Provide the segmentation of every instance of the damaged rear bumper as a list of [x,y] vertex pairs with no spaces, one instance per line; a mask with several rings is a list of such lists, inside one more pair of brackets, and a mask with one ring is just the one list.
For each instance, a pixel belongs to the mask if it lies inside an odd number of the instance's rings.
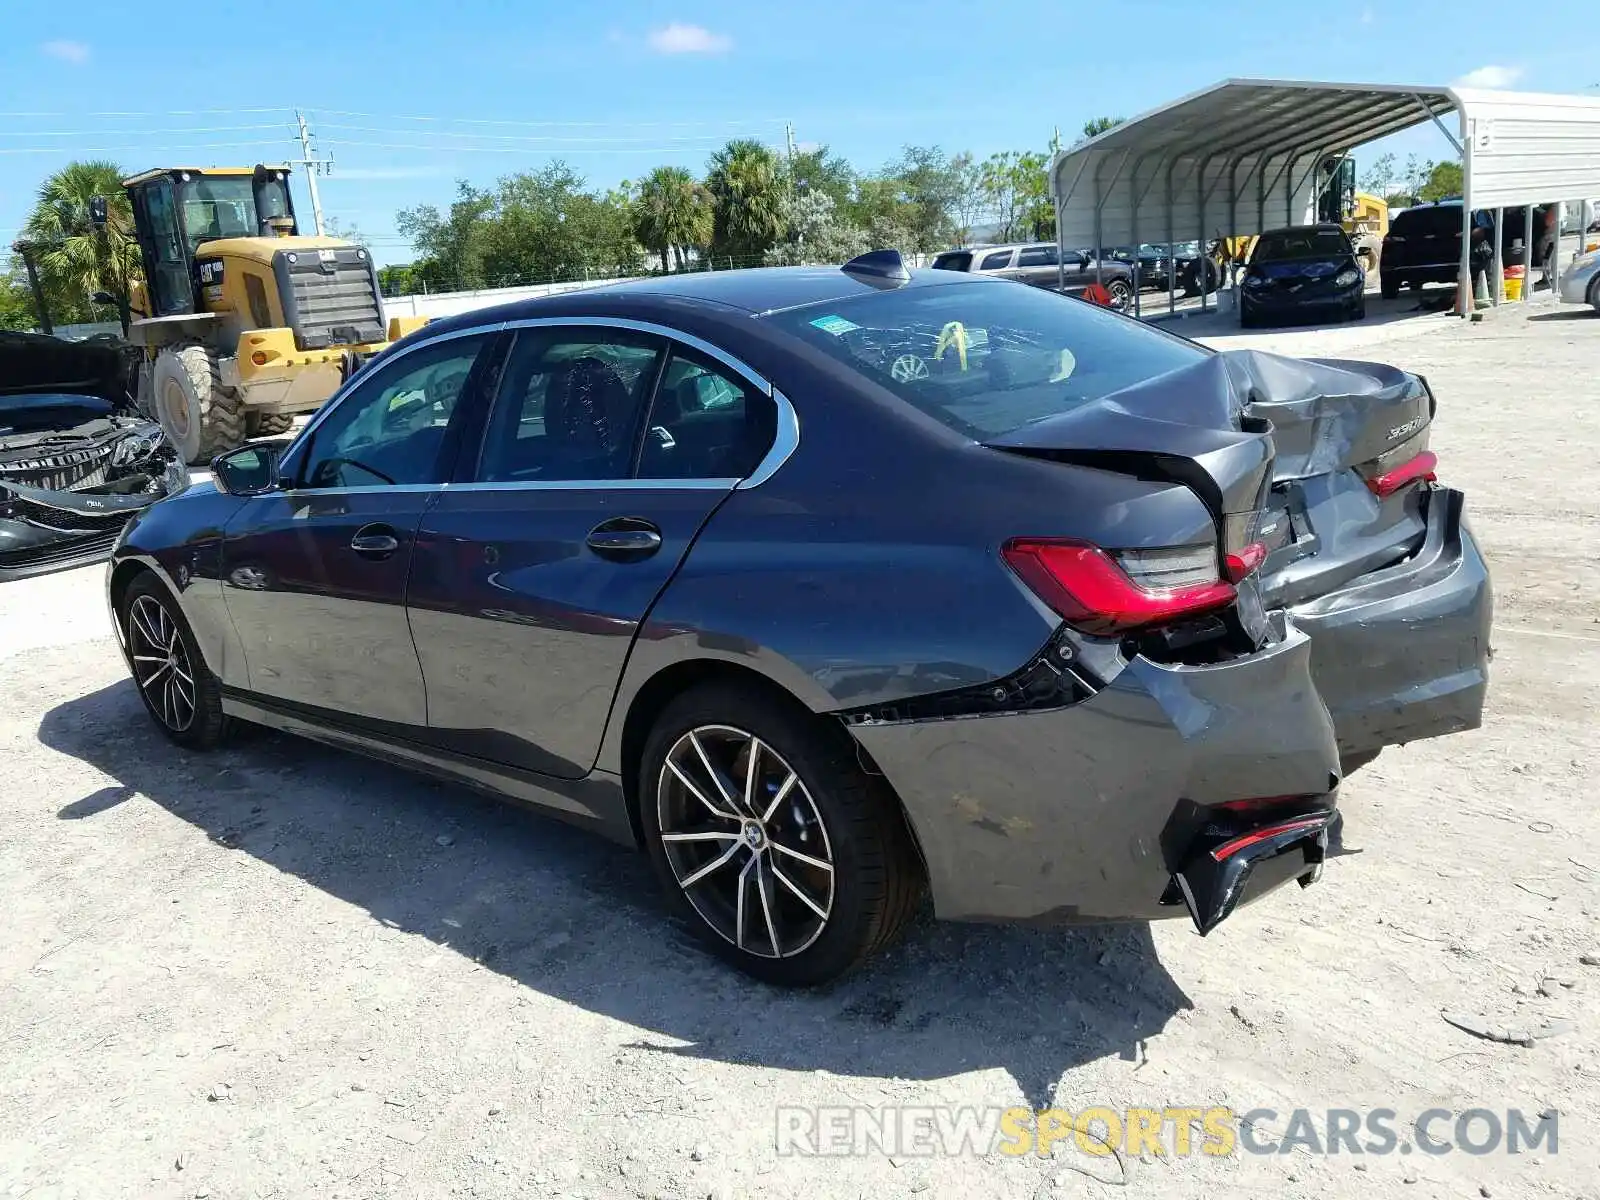
[[[1052,710],[926,720],[867,721],[849,727],[901,798],[925,860],[937,915],[944,919],[1030,922],[1147,919],[1183,915],[1184,897],[1175,877],[1187,871],[1202,929],[1273,884],[1314,871],[1303,855],[1268,868],[1262,850],[1240,861],[1260,869],[1248,887],[1234,887],[1231,901],[1217,890],[1228,880],[1203,878],[1194,854],[1215,848],[1219,829],[1234,835],[1267,825],[1266,818],[1219,818],[1216,804],[1267,797],[1294,797],[1301,812],[1333,813],[1340,770],[1332,723],[1311,679],[1311,642],[1288,622],[1278,642],[1250,656],[1204,666],[1174,666],[1135,657],[1109,685],[1080,703]],[[1295,876],[1276,877],[1284,866],[1299,866]]]
[[1425,538],[1417,553],[1403,562],[1363,576],[1343,588],[1287,609],[1292,622],[1311,636],[1312,674],[1333,719],[1342,756],[1366,756],[1385,746],[1477,728],[1481,723],[1487,680],[1493,601],[1489,574],[1463,517],[1464,495],[1441,486],[1430,493]]

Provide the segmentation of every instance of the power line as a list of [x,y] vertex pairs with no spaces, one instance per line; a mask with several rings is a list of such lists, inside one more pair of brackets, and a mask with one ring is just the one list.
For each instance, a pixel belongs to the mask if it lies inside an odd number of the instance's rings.
[[152,117],[237,115],[293,112],[293,110],[282,106],[266,107],[152,111],[135,112],[130,111],[78,112],[56,111],[22,112],[0,112],[0,118],[15,119],[35,119],[65,117],[114,118],[143,118]]
[[[144,130],[119,129],[111,131],[120,136],[164,136],[173,134],[213,133],[270,130],[284,128],[284,123],[275,123],[226,126],[180,127],[164,129]],[[38,137],[103,137],[107,130],[57,131],[53,130],[0,130],[0,137],[15,138]]]
[[0,155],[51,154],[114,154],[135,153],[146,154],[162,152],[186,153],[194,150],[227,149],[260,146],[281,146],[290,138],[283,139],[211,143],[164,147],[151,145],[103,147],[81,146],[23,147],[0,147]]
[[400,130],[379,126],[356,125],[325,121],[319,128],[375,133],[405,137],[414,136],[464,138],[509,142],[565,142],[588,143],[618,143],[654,141],[682,142],[703,141],[705,134],[677,136],[648,135],[640,136],[595,137],[572,135],[511,135],[443,130]]
[[495,119],[382,113],[325,108],[315,108],[311,110],[319,114],[375,119],[384,119],[431,123],[471,124],[499,126],[542,128],[584,127],[589,128],[625,127],[650,128],[675,127],[706,127],[723,128],[756,125],[784,125],[784,118],[750,118],[726,121],[642,121],[620,120],[596,121],[535,121],[499,118]]
[[[382,142],[336,138],[324,139],[330,146],[431,151],[435,153],[500,153],[529,154],[532,148],[516,146],[477,146]],[[550,151],[553,155],[584,154],[648,154],[665,155],[689,153],[702,154],[721,148],[713,142],[697,146],[592,148],[586,147],[555,148]]]

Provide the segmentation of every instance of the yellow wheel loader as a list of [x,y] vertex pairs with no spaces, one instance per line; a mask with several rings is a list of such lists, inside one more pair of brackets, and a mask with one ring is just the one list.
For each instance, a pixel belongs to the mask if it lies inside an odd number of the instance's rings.
[[160,424],[188,462],[199,465],[253,437],[287,432],[297,414],[315,410],[359,365],[426,321],[418,317],[385,321],[375,268],[366,249],[336,238],[298,235],[286,166],[257,166],[253,168],[158,168],[125,180],[144,268],[144,280],[130,288],[130,340],[144,348],[137,403]]

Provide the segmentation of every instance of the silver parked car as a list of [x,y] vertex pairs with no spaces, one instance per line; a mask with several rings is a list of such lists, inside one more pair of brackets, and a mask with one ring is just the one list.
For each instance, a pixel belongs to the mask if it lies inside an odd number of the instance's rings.
[[[1089,286],[1097,281],[1097,263],[1089,252],[1068,250],[1063,265],[1054,242],[1036,242],[991,246],[977,246],[944,252],[935,257],[931,265],[933,269],[991,275],[1014,280],[1080,297]],[[1110,307],[1122,312],[1131,306],[1133,295],[1132,271],[1129,264],[1106,257],[1098,263],[1098,278],[1110,296]]]
[[1562,302],[1574,304],[1589,304],[1600,313],[1600,250],[1592,250],[1575,258],[1560,275],[1559,289]]

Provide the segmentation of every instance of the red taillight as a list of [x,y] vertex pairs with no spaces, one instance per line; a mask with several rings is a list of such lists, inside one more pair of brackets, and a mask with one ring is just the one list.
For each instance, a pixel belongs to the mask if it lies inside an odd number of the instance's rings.
[[1070,624],[1086,632],[1107,635],[1170,621],[1227,606],[1237,596],[1232,584],[1219,579],[1167,588],[1147,588],[1140,585],[1105,551],[1089,543],[1060,539],[1016,538],[1002,546],[1002,558],[1039,597]]
[[1262,827],[1229,841],[1209,851],[1213,860],[1220,863],[1252,845],[1286,834],[1297,832],[1309,832],[1328,824],[1329,818],[1325,815]]
[[1437,457],[1432,451],[1424,451],[1389,471],[1367,480],[1367,486],[1379,499],[1388,497],[1407,485],[1423,480],[1430,482],[1436,480]]
[[1243,580],[1260,566],[1267,556],[1267,549],[1264,543],[1254,542],[1241,549],[1238,553],[1225,555],[1226,573],[1230,581],[1236,583]]

